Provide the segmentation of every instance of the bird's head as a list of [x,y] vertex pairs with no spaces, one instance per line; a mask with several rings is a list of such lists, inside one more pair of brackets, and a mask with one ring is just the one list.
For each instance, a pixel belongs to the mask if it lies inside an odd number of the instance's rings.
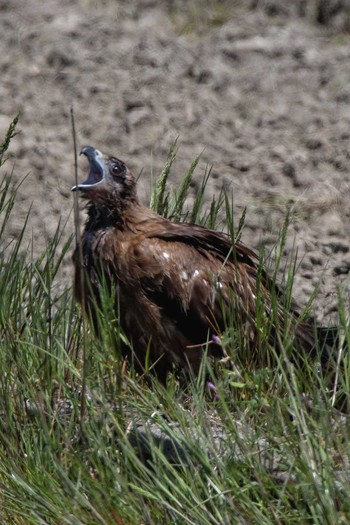
[[84,146],[79,154],[87,156],[89,164],[89,169],[87,178],[84,182],[73,186],[72,191],[80,191],[82,197],[97,205],[101,205],[109,207],[116,207],[120,209],[127,201],[136,200],[136,182],[133,175],[124,162],[112,156],[106,156],[100,151],[90,146]]

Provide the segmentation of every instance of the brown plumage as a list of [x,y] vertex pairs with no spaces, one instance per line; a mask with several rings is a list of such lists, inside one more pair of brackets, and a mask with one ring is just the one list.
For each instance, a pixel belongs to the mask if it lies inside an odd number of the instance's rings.
[[[139,203],[136,191],[136,181],[128,167],[115,157],[108,157],[92,147],[84,147],[81,153],[87,157],[90,167],[87,181],[72,188],[80,191],[82,197],[88,201],[88,216],[82,238],[82,262],[77,248],[73,257],[75,268],[74,294],[93,324],[95,331],[99,333],[97,308],[100,303],[99,292],[103,281],[114,295],[115,311],[119,313],[121,327],[132,344],[135,364],[143,370],[147,353],[158,377],[164,381],[168,371],[175,365],[198,372],[205,347],[212,356],[223,357],[223,350],[217,338],[225,328],[227,321],[233,323],[234,330],[239,331],[241,340],[250,348],[252,356],[268,343],[278,347],[281,335],[288,326],[295,339],[295,346],[308,353],[314,350],[314,330],[311,324],[301,321],[296,311],[291,309],[287,317],[282,305],[273,308],[272,304],[282,300],[282,293],[259,268],[255,253],[238,241],[234,246],[229,236],[197,225],[171,222]],[[261,341],[257,319],[267,318],[270,325],[268,341]]]

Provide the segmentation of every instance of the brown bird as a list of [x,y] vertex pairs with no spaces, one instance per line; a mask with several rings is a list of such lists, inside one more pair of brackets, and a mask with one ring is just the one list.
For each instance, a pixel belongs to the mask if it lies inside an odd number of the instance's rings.
[[[81,196],[88,201],[88,215],[80,249],[76,248],[73,258],[75,266],[74,295],[91,321],[95,331],[99,335],[99,317],[97,312],[101,304],[101,290],[104,285],[113,295],[113,303],[121,327],[131,344],[135,364],[139,370],[144,370],[146,360],[154,364],[154,372],[164,382],[168,371],[175,366],[198,373],[204,349],[212,356],[223,357],[224,351],[219,338],[229,323],[240,342],[249,348],[253,359],[260,349],[272,345],[278,349],[286,329],[294,339],[294,346],[303,354],[313,354],[316,349],[316,339],[321,339],[322,344],[330,342],[334,334],[301,319],[294,307],[289,307],[287,314],[283,301],[283,294],[260,267],[256,254],[240,242],[233,243],[230,236],[197,225],[171,222],[140,203],[136,191],[136,180],[124,162],[112,156],[106,156],[96,149],[87,145],[81,152],[89,160],[89,173],[86,181],[71,188],[81,192]],[[261,322],[265,322],[265,329],[261,330]]]

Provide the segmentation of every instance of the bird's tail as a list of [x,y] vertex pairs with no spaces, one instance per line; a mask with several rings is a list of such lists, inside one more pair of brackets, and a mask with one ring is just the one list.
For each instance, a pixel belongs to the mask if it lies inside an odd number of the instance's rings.
[[346,348],[346,341],[343,343],[341,336],[341,330],[336,326],[319,326],[314,322],[300,323],[296,331],[296,342],[298,347],[303,349],[306,354],[319,361],[322,367],[328,368],[337,362],[337,357],[340,347]]
[[321,362],[328,362],[330,356],[330,352],[334,351],[338,347],[340,338],[339,330],[337,326],[323,327],[325,326],[315,326],[315,345],[320,351]]

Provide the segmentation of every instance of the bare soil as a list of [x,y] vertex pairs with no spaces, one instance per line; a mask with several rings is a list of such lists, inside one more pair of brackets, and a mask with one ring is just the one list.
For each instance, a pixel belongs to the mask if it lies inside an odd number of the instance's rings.
[[[195,157],[201,152],[200,165],[191,190],[193,196],[208,165],[213,167],[206,194],[209,201],[223,186],[233,193],[236,220],[247,206],[246,223],[242,240],[251,247],[271,249],[276,241],[288,209],[291,214],[291,225],[288,231],[285,256],[297,250],[298,261],[294,295],[301,306],[306,304],[316,284],[320,283],[320,292],[316,302],[317,317],[330,319],[335,315],[338,286],[347,292],[350,263],[350,233],[348,204],[350,192],[350,41],[347,31],[350,17],[345,8],[324,25],[317,22],[317,3],[273,1],[224,1],[205,0],[180,1],[131,0],[127,1],[95,0],[0,0],[0,138],[14,117],[20,111],[19,133],[12,142],[5,170],[17,182],[28,175],[19,190],[17,206],[8,233],[10,237],[18,236],[29,207],[31,211],[27,239],[33,238],[34,251],[40,251],[54,234],[59,221],[67,221],[66,238],[73,230],[71,186],[74,178],[74,161],[69,108],[74,107],[78,146],[89,144],[124,159],[138,174],[142,169],[139,189],[141,197],[147,202],[151,178],[157,175],[165,162],[169,146],[179,136],[179,150],[170,181],[175,187]],[[70,279],[71,261],[67,256],[61,280]],[[80,161],[80,177],[84,178],[86,163]]]

